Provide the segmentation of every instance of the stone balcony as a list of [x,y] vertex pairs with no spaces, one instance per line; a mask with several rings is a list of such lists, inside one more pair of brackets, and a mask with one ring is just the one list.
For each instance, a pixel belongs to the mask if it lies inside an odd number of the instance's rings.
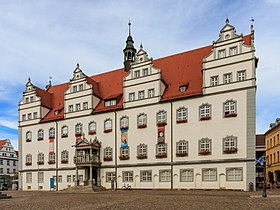
[[98,156],[94,154],[90,155],[91,154],[84,154],[86,155],[82,155],[74,156],[74,163],[78,166],[82,166],[99,165],[101,164],[100,160],[100,156]]

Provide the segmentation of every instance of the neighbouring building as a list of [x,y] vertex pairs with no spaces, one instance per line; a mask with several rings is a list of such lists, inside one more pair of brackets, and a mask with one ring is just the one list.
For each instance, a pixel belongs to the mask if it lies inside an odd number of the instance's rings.
[[263,183],[264,179],[264,167],[262,159],[259,158],[266,157],[266,152],[265,135],[263,134],[259,134],[257,135],[256,136],[256,183],[259,188],[262,188]]
[[280,143],[279,139],[280,131],[280,118],[277,118],[275,122],[276,123],[271,123],[270,126],[269,130],[265,133],[266,151],[266,181],[271,185],[273,185],[280,182],[280,154],[279,156],[280,150]]
[[255,183],[255,161],[256,69],[258,60],[255,56],[254,37],[254,30],[252,25],[250,35],[236,34],[235,27],[231,25],[227,19],[219,34],[218,39],[208,46],[153,60],[141,45],[139,50],[135,49],[129,26],[129,33],[124,51],[124,68],[88,77],[77,64],[70,82],[53,86],[49,84],[44,90],[34,85],[29,78],[19,107],[20,182],[22,190],[50,190],[50,178],[54,178],[58,190],[77,185],[100,185],[109,189],[113,180],[119,189],[125,184],[129,184],[135,189],[235,189],[248,190],[249,183]]
[[4,139],[6,140],[0,140],[0,188],[2,188],[1,186],[4,184],[8,186],[8,187],[12,187],[13,179],[15,179],[17,177],[18,169],[18,155],[17,151],[15,151],[9,139]]

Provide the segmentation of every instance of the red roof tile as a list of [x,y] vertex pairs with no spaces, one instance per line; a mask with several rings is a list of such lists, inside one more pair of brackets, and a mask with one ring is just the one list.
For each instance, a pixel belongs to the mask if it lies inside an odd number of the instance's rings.
[[6,140],[0,140],[0,149],[4,148],[3,147],[6,142]]

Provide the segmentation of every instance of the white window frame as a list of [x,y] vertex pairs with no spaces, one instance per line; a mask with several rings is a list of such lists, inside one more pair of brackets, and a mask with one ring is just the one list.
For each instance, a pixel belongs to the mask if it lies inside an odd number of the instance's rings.
[[138,115],[137,120],[138,126],[148,125],[147,124],[147,115],[144,113],[142,113]]
[[32,141],[32,133],[33,132],[30,131],[26,132],[26,141]]
[[211,104],[210,104],[206,103],[208,104],[203,104],[199,107],[199,111],[200,119],[204,117],[210,117],[211,119]]
[[226,181],[243,181],[243,168],[241,167],[239,168],[226,168]]
[[157,144],[156,147],[156,154],[158,155],[162,155],[167,154],[167,143],[163,143],[165,144]]
[[39,140],[44,139],[44,130],[43,129],[39,129],[38,132],[38,139],[41,139]]
[[236,111],[237,105],[236,101],[232,100],[226,100],[228,101],[224,102],[224,115],[230,114],[234,114],[238,113]]
[[147,156],[147,152],[148,148],[147,150],[148,146],[145,144],[141,144],[137,146],[137,155]]
[[180,172],[180,182],[193,182],[194,180],[194,170],[192,169],[181,169]]
[[124,116],[120,118],[120,127],[123,128],[128,128],[129,126],[129,118],[126,116]]
[[113,156],[113,151],[112,147],[106,147],[104,150],[104,157],[107,158],[112,158]]
[[81,109],[81,105],[82,104],[78,103],[76,105],[76,111],[80,111]]
[[84,85],[83,84],[79,84],[79,91],[82,91],[84,89]]
[[73,105],[69,105],[69,109],[68,107],[69,111],[69,113],[73,112],[74,110],[74,109]]
[[145,97],[145,91],[143,90],[139,91],[138,92],[138,100],[143,100]]
[[112,120],[110,119],[106,119],[104,122],[104,130],[111,130],[112,128]]
[[83,110],[87,110],[88,108],[88,102],[83,102]]
[[181,107],[176,110],[177,119],[177,123],[179,121],[183,121],[187,120],[188,115],[187,114],[187,108],[183,107]]
[[44,155],[41,151],[38,155],[38,163],[44,163]]
[[33,119],[37,119],[38,117],[38,113],[37,112],[33,112]]
[[49,137],[51,138],[55,138],[55,127],[54,129],[53,127],[49,129]]
[[219,85],[219,76],[217,75],[215,76],[211,76],[210,79],[210,86],[215,86]]
[[142,76],[147,76],[149,74],[148,69],[149,68],[146,68],[142,70]]
[[171,180],[171,170],[160,170],[159,173],[159,182],[170,182]]
[[152,182],[152,170],[144,170],[142,171],[141,169],[140,174],[140,182]]
[[210,152],[211,154],[212,146],[212,140],[208,138],[204,138],[200,140],[199,141],[199,152]]
[[237,46],[233,46],[235,47],[230,47],[229,50],[229,55],[231,56],[239,54],[238,53],[238,51]]
[[26,163],[28,164],[32,164],[32,155],[31,154],[27,154],[26,157]]
[[140,76],[140,70],[136,70],[134,73],[134,78],[139,78]]
[[188,141],[184,140],[181,140],[176,143],[177,149],[177,153],[180,154],[188,154]]
[[71,175],[67,175],[67,183],[71,183],[72,182]]
[[28,113],[27,117],[29,121],[30,120],[32,119],[32,113]]
[[89,132],[96,132],[96,122],[95,121],[91,121],[89,124]]
[[54,152],[50,152],[49,155],[49,161],[55,161],[55,153]]
[[73,93],[77,92],[77,86],[75,84],[72,88]]
[[76,123],[75,129],[75,133],[78,134],[82,134],[83,132],[83,127],[82,123],[78,123],[77,125]]
[[223,75],[224,77],[224,84],[228,84],[232,82],[232,73],[227,73]]
[[167,112],[164,110],[162,110],[158,112],[157,115],[157,123],[166,123],[167,119]]
[[122,172],[123,178],[123,182],[133,182],[133,171],[124,171]]
[[64,125],[61,129],[61,132],[62,136],[68,136],[68,126]]
[[202,169],[202,181],[205,182],[212,182],[217,181],[217,168],[205,168],[207,169]]
[[38,172],[38,183],[44,183],[44,172]]
[[26,172],[26,183],[32,183],[32,173],[28,172],[27,174]]
[[233,136],[228,136],[224,138],[223,139],[223,145],[224,151],[227,150],[237,149],[237,137]]
[[134,93],[129,93],[129,101],[134,101],[135,99],[135,93],[133,92]]
[[68,162],[69,160],[69,152],[67,150],[63,150],[61,153],[61,161]]
[[115,181],[115,172],[106,172],[106,182],[109,183],[107,182],[111,183],[111,181]]
[[218,58],[225,58],[226,56],[226,50],[224,49],[220,50],[218,50]]
[[151,89],[149,89],[148,92],[148,98],[151,98],[155,96],[155,89],[153,88]]
[[238,71],[237,74],[237,81],[242,81],[246,80],[246,70],[241,70],[243,71]]
[[129,147],[122,147],[121,146],[120,151],[121,156],[129,156]]

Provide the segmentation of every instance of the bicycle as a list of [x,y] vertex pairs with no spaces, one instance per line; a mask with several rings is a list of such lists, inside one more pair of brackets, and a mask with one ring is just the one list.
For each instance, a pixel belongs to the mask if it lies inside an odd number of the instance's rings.
[[132,190],[132,188],[128,183],[126,186],[125,182],[122,188],[122,190]]

